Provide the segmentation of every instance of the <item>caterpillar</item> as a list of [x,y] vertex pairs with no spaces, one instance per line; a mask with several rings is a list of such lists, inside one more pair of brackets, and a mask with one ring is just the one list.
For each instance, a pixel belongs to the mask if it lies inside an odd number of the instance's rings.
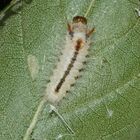
[[53,75],[50,79],[50,83],[48,84],[46,89],[45,92],[46,100],[53,104],[58,103],[66,94],[68,90],[69,92],[71,85],[73,85],[74,84],[76,80],[79,75],[79,70],[82,69],[83,65],[84,62],[88,53],[88,50],[90,46],[90,35],[96,30],[93,28],[90,30],[88,29],[87,24],[87,20],[85,17],[81,16],[75,16],[71,24],[68,23],[68,32],[66,38],[65,46],[61,56],[60,59],[59,63],[58,63],[56,68],[53,73]]
[[[66,94],[70,89],[71,85],[75,83],[77,75],[78,77],[79,75],[79,70],[83,67],[83,63],[85,60],[88,53],[88,50],[90,46],[90,38],[91,34],[95,31],[95,27],[90,30],[89,31],[87,24],[87,20],[85,17],[81,16],[75,16],[73,19],[72,23],[67,23],[68,31],[66,38],[66,41],[64,45],[64,49],[62,52],[59,63],[58,63],[56,68],[53,73],[52,77],[50,78],[50,82],[49,82],[45,91],[45,95],[43,99],[41,101],[37,109],[29,127],[28,128],[24,136],[23,140],[28,140],[28,139],[32,132],[38,120],[38,118],[41,113],[46,102],[48,102],[51,104],[57,104]],[[51,110],[55,112],[67,127],[73,134],[73,131],[65,121],[54,106],[50,105]],[[90,6],[90,8],[92,4],[94,0],[93,0]]]

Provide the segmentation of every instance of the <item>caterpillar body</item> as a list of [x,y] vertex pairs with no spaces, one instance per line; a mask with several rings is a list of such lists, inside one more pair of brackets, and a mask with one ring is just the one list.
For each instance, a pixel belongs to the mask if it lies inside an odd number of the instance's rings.
[[[88,53],[88,50],[90,46],[90,36],[95,30],[94,28],[90,30],[88,29],[87,25],[87,21],[85,17],[81,16],[77,16],[73,18],[73,21],[70,25],[68,22],[68,32],[66,37],[66,41],[64,45],[64,49],[62,52],[59,63],[58,63],[56,68],[53,73],[53,75],[50,79],[50,81],[47,86],[44,97],[41,101],[33,118],[30,125],[27,130],[23,139],[24,140],[28,140],[38,120],[38,118],[44,106],[47,101],[52,104],[56,104],[66,95],[67,91],[69,91],[72,84],[74,84],[80,72],[79,71],[83,66],[83,62],[84,62]],[[56,113],[67,127],[72,133],[74,133],[73,131],[65,121],[54,106],[50,105],[51,109],[52,110]]]
[[79,75],[79,70],[83,67],[83,63],[85,60],[88,53],[88,50],[90,46],[90,36],[95,30],[94,28],[90,30],[88,29],[87,24],[87,20],[85,17],[81,16],[77,16],[73,18],[73,22],[69,24],[68,22],[67,26],[68,24],[68,32],[66,38],[65,46],[59,61],[56,68],[53,73],[53,75],[50,79],[50,84],[49,82],[45,91],[45,97],[47,101],[54,104],[59,102],[66,94],[70,89],[71,85],[75,83],[76,79]]

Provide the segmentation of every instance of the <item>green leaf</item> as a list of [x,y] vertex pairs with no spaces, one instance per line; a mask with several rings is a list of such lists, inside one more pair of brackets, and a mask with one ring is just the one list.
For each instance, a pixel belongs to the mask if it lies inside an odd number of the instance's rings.
[[[80,140],[96,140],[100,139],[107,140],[136,140],[140,139],[140,91],[140,20],[135,10],[138,6],[138,0],[133,0],[134,2],[127,0],[96,0],[89,12],[87,17],[89,28],[95,26],[96,32],[92,38],[92,43],[89,53],[89,58],[81,77],[76,81],[76,85],[72,87],[66,98],[61,101],[57,108],[59,112],[75,133],[75,135],[71,135],[57,114],[49,114],[47,104],[44,108],[30,138],[37,140],[50,140],[61,137],[67,140],[71,139]],[[56,64],[63,48],[61,42],[65,41],[67,19],[70,22],[75,15],[84,15],[90,5],[91,0],[37,0],[33,0],[31,4],[24,6],[19,13],[7,19],[4,26],[0,26],[0,115],[0,140],[22,140],[38,107],[44,93],[42,87],[46,86],[49,79]]]

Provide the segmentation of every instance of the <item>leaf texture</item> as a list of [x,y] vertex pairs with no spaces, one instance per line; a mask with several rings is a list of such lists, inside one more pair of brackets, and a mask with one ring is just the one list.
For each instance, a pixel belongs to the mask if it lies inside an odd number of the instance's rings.
[[[94,4],[91,8],[87,16],[89,28],[95,26],[96,32],[92,38],[93,43],[91,46],[89,53],[89,57],[82,73],[82,77],[78,79],[74,87],[73,86],[65,99],[63,99],[57,107],[59,112],[76,134],[71,136],[65,126],[58,116],[53,114],[52,117],[48,112],[47,104],[44,108],[35,127],[31,136],[35,140],[51,140],[60,138],[63,140],[101,140],[136,140],[140,139],[139,131],[140,131],[140,83],[140,20],[134,10],[138,7],[138,0],[134,0],[134,2],[127,0],[110,0],[106,1],[102,0],[96,0]],[[43,88],[47,83],[53,73],[52,72],[56,65],[61,52],[66,33],[66,25],[67,21],[71,21],[75,15],[84,15],[92,0],[33,0],[29,5],[23,6],[22,10],[17,14],[7,19],[4,26],[0,26],[0,121],[0,140],[21,140],[30,124],[39,103],[44,95]],[[28,60],[29,56],[34,56],[30,58],[36,58],[31,62],[37,64],[38,71],[35,71],[34,77],[31,75]]]

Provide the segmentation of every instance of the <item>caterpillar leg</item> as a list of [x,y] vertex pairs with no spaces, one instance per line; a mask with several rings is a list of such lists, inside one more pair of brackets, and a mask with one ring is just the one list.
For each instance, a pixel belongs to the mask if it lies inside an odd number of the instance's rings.
[[85,34],[87,35],[85,36],[90,37],[90,35],[96,31],[94,27]]

